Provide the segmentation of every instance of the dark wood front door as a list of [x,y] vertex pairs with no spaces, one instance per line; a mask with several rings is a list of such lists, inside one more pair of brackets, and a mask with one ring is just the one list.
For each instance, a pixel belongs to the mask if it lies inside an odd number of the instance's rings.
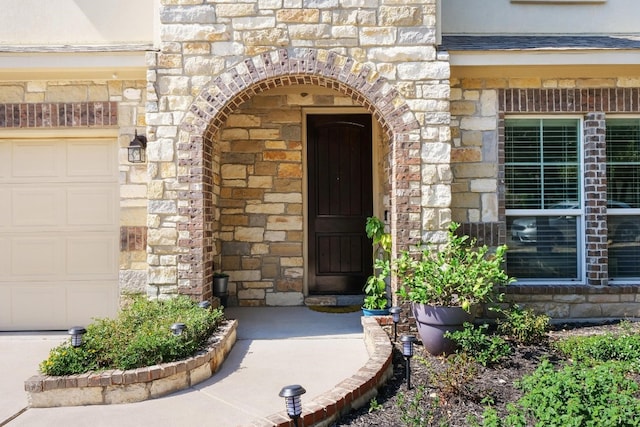
[[372,149],[371,116],[367,114],[344,114],[340,115],[307,115],[308,202],[309,253],[308,272],[309,293],[314,294],[362,294],[365,280],[371,273],[371,243],[365,232],[366,218],[372,215]]

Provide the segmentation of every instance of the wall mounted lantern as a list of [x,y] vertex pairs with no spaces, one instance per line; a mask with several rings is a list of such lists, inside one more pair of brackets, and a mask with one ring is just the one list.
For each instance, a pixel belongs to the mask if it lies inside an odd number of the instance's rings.
[[71,345],[74,347],[78,347],[82,345],[83,341],[83,336],[86,332],[85,328],[81,326],[74,326],[68,330],[68,334],[71,335]]
[[147,138],[143,135],[138,135],[136,129],[134,139],[130,143],[128,149],[128,161],[131,163],[144,163],[146,160],[146,154]]
[[298,427],[298,420],[302,412],[301,398],[299,397],[303,394],[307,392],[302,386],[298,385],[290,385],[282,388],[278,396],[285,398],[286,408],[288,416],[293,420],[295,427]]

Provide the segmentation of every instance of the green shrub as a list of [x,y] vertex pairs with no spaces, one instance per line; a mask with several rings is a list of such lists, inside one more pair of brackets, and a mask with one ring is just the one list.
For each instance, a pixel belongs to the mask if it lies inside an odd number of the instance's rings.
[[[144,298],[136,299],[114,319],[105,318],[96,320],[87,327],[83,345],[74,349],[68,341],[51,350],[48,358],[40,364],[41,372],[48,375],[68,375],[103,369],[130,369],[178,360],[191,356],[199,349],[204,348],[208,339],[213,333],[223,319],[223,312],[219,309],[214,310],[204,309],[187,297],[180,296],[172,299],[151,301]],[[182,335],[174,336],[169,327],[176,322],[185,323],[186,327]]]
[[555,345],[559,350],[573,360],[577,362],[597,363],[612,360],[637,364],[640,359],[640,334],[625,333],[617,336],[609,333],[602,335],[569,337],[558,342]]
[[[525,393],[518,401],[518,406],[524,415],[538,427],[563,427],[640,426],[640,400],[636,397],[638,390],[638,384],[626,377],[625,369],[622,364],[614,362],[606,362],[594,367],[582,365],[569,365],[557,370],[545,359],[533,374],[525,377],[516,384]],[[525,425],[523,424],[509,423],[508,425]]]
[[504,318],[498,320],[498,331],[502,334],[521,344],[528,345],[539,343],[543,341],[547,338],[547,332],[549,325],[549,317],[543,314],[536,314],[531,308],[524,309],[516,304],[508,310],[499,310],[500,313],[504,315]]
[[488,325],[484,324],[477,327],[470,323],[464,323],[464,328],[462,331],[448,332],[444,336],[453,340],[458,346],[457,352],[466,354],[485,367],[496,364],[511,354],[511,349],[502,337],[488,334]]

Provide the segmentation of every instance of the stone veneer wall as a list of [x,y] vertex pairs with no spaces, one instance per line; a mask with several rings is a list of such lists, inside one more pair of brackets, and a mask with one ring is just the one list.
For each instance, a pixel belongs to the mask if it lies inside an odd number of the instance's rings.
[[[161,41],[159,54],[148,54],[148,95],[149,172],[150,176],[148,230],[149,294],[160,295],[178,292],[205,299],[210,297],[214,261],[219,255],[222,218],[217,216],[222,202],[221,173],[228,171],[221,145],[216,136],[236,109],[260,93],[279,87],[303,85],[332,89],[373,114],[389,141],[391,227],[396,250],[422,239],[441,241],[450,216],[449,67],[448,56],[435,50],[436,0],[371,0],[363,2],[312,1],[292,0],[275,1],[219,2],[163,0],[161,6]],[[297,284],[291,291],[300,294]]]
[[504,174],[504,117],[509,114],[583,114],[584,127],[586,222],[587,285],[528,285],[510,286],[506,290],[511,301],[526,304],[555,318],[632,317],[640,316],[640,285],[609,285],[607,270],[607,241],[605,232],[606,196],[601,193],[607,178],[601,165],[605,156],[604,133],[604,122],[607,113],[640,113],[640,82],[637,78],[613,77],[594,79],[542,79],[538,78],[522,79],[495,78],[491,79],[452,79],[452,165],[454,176],[452,207],[453,220],[463,223],[464,230],[478,236],[485,244],[494,245],[506,243],[506,233],[503,178]]
[[146,208],[147,176],[146,164],[136,165],[127,162],[127,148],[136,128],[144,134],[145,120],[146,81],[98,80],[81,80],[75,81],[43,80],[39,81],[22,81],[0,82],[0,129],[37,129],[41,130],[72,129],[118,129],[119,148],[118,154],[120,177],[120,286],[122,294],[145,292],[147,272],[146,255]]

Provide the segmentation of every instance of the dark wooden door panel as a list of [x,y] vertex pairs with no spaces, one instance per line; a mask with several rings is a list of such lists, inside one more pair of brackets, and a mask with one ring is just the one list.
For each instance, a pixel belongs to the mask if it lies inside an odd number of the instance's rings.
[[309,206],[309,288],[311,293],[321,294],[334,293],[361,293],[365,280],[371,273],[371,246],[364,230],[366,218],[372,214],[371,125],[371,116],[367,114],[352,115],[307,115],[307,123]]

